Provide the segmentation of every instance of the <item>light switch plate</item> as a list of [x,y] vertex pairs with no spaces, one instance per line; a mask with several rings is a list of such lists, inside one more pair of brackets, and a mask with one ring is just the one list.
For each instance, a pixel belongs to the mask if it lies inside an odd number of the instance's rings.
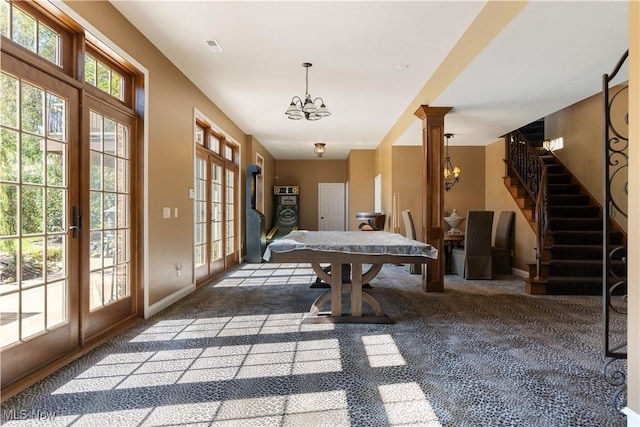
[[170,207],[163,207],[163,217],[164,219],[171,218],[171,211]]

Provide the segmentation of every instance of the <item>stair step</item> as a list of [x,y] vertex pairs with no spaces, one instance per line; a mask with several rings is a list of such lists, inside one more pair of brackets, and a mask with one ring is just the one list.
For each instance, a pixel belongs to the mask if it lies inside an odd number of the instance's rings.
[[547,295],[602,295],[602,277],[590,277],[572,276],[568,277],[562,276],[550,276],[546,278],[547,285],[546,290]]
[[556,157],[550,154],[541,154],[543,155],[539,155],[539,157],[545,164],[550,165],[556,164]]
[[[569,276],[583,277],[588,276],[596,276],[601,277],[603,272],[603,265],[602,258],[598,260],[553,260],[549,261],[548,272],[548,276],[556,276],[560,277]],[[626,277],[627,271],[626,263],[620,260],[611,262],[611,271],[618,275],[620,277]]]
[[[603,240],[601,231],[597,230],[591,231],[570,231],[564,230],[562,231],[556,231],[552,233],[552,240],[554,244],[578,244],[597,245],[602,244]],[[614,245],[620,245],[622,242],[623,233],[615,231],[617,232],[610,232],[609,237],[609,244]]]
[[579,185],[575,184],[548,184],[548,188],[549,194],[579,194],[580,190]]
[[597,218],[549,218],[549,228],[551,231],[580,230],[587,230],[594,231],[602,229],[602,220]]
[[600,214],[600,208],[597,206],[550,206],[549,209],[549,218],[599,218]]
[[547,173],[550,174],[559,174],[563,173],[564,169],[565,168],[561,165],[557,164],[551,164],[547,165]]
[[551,184],[567,184],[571,183],[571,175],[567,174],[548,174],[547,179],[548,183]]
[[587,205],[590,199],[588,195],[582,194],[549,194],[549,204],[552,206],[558,206],[581,205]]
[[602,245],[554,245],[545,249],[550,252],[551,256],[550,259],[557,260],[575,260],[579,259],[588,260],[602,260]]

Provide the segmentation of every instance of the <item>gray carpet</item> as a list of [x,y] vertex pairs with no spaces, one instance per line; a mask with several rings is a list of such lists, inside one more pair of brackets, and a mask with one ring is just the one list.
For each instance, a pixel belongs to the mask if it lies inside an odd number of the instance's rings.
[[473,282],[446,275],[445,293],[422,293],[419,276],[408,274],[408,266],[386,266],[371,283],[371,291],[396,323],[380,325],[345,324],[333,325],[309,325],[299,322],[314,300],[326,290],[308,288],[315,277],[308,265],[244,264],[211,286],[204,287],[168,309],[99,348],[3,404],[2,415],[5,425],[142,426],[569,426],[624,426],[627,419],[612,408],[609,401],[614,389],[601,378],[601,299],[589,296],[530,296],[523,293],[523,281],[506,275],[499,280]]

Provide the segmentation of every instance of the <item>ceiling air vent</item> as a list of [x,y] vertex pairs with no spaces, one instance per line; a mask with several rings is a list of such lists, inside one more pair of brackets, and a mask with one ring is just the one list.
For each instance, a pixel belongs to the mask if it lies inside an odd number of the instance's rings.
[[207,43],[211,51],[218,53],[222,52],[223,50],[218,41],[216,40],[208,40]]

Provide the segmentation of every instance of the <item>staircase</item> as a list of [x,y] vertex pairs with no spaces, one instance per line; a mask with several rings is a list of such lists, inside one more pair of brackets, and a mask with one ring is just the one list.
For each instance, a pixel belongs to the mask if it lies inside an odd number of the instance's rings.
[[[547,172],[547,197],[546,230],[544,234],[543,247],[539,254],[540,262],[529,266],[529,276],[526,282],[526,291],[530,294],[547,294],[598,295],[602,294],[603,260],[602,209],[564,165],[550,152],[541,147],[532,147],[534,152],[542,161]],[[503,180],[534,232],[537,232],[535,213],[536,202],[526,189],[518,175],[511,167],[507,167],[507,175]],[[614,247],[623,245],[625,236],[621,231],[612,231],[609,236],[610,242]],[[626,274],[626,267],[621,259],[613,259],[612,270],[621,274]]]

